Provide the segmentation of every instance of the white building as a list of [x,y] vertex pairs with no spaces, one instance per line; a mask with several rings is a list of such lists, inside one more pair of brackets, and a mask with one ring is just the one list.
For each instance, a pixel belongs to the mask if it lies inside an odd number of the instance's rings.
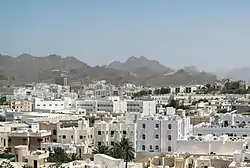
[[75,125],[75,122],[71,124],[70,122],[66,125],[58,124],[57,133],[57,139],[58,143],[66,144],[70,144],[79,145],[83,146],[80,153],[87,153],[91,152],[89,151],[90,149],[88,148],[93,141],[93,129],[89,127],[89,121],[86,119],[82,119],[77,122],[77,126],[73,126]]
[[190,134],[190,118],[188,117],[184,117],[182,118],[178,116],[156,116],[154,117],[146,117],[138,120],[137,125],[137,156],[143,155],[146,156],[153,155],[157,155],[163,153],[174,153],[177,149],[177,140],[183,138],[188,135]]
[[73,106],[76,108],[81,108],[86,109],[86,112],[89,113],[101,111],[109,112],[124,113],[126,110],[127,112],[127,106],[126,102],[122,101],[120,101],[119,97],[110,97],[110,99],[106,100],[77,100],[75,101]]
[[250,136],[250,117],[238,114],[230,113],[225,114],[221,115],[221,119],[217,122],[219,123],[201,123],[197,125],[194,126],[194,132],[193,130],[194,135],[204,135],[211,134],[219,136],[219,135],[240,136],[245,137]]
[[144,117],[145,116],[152,115],[156,114],[156,101],[142,101],[136,100],[138,101],[130,100],[125,101],[127,102],[127,112],[133,112],[142,113]]
[[193,136],[187,139],[182,139],[177,141],[177,152],[178,154],[182,154],[188,152],[193,155],[205,155],[213,153],[213,154],[220,155],[227,155],[225,156],[232,155],[235,151],[242,150],[250,150],[248,149],[249,143],[249,139],[247,139],[240,137],[230,137],[226,135],[220,136],[219,137],[209,134],[209,135],[194,137],[196,136]]
[[94,128],[94,142],[96,146],[99,145],[106,145],[111,146],[115,144],[113,143],[119,142],[124,137],[126,137],[130,139],[134,146],[135,149],[136,145],[136,124],[131,122],[124,122],[126,121],[121,122],[117,121],[113,121],[109,122],[102,121],[99,123],[95,123]]
[[45,100],[38,98],[35,99],[35,107],[34,107],[35,109],[44,110],[48,110],[52,111],[55,110],[62,110],[71,108],[73,100],[71,98],[67,97],[66,97],[62,99]]
[[110,112],[120,113],[131,112],[136,112],[141,113],[144,115],[152,115],[156,113],[156,102],[154,101],[145,101],[125,100],[120,100],[120,98],[118,97],[111,97],[107,100],[76,100],[73,105],[72,107],[77,108],[81,108],[86,109],[86,112],[89,113],[101,111]]

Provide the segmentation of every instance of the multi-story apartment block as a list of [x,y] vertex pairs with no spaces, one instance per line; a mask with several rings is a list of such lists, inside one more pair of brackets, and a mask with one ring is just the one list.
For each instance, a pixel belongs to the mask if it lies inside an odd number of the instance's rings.
[[110,146],[114,145],[114,143],[118,142],[124,137],[126,137],[130,139],[134,146],[135,149],[136,145],[136,124],[132,122],[122,122],[116,121],[108,122],[102,121],[99,123],[95,123],[94,126],[94,142],[96,146],[99,145],[106,145]]
[[90,148],[89,147],[93,142],[94,137],[93,136],[93,128],[90,128],[88,119],[83,119],[81,120],[64,123],[59,123],[57,129],[57,142],[63,144],[73,144],[76,146],[78,146],[78,151],[77,152],[81,155],[84,153],[88,153],[90,152]]
[[29,149],[29,150],[34,151],[40,149],[41,149],[41,143],[48,142],[50,142],[51,132],[44,130],[38,130],[35,132],[31,130],[18,130],[14,131],[11,131],[9,134],[8,145],[10,148],[11,152],[14,152],[15,150],[15,146],[22,145],[28,145]]
[[156,102],[154,101],[142,101],[136,100],[138,101],[130,100],[125,101],[127,102],[127,112],[134,112],[141,113],[146,116],[149,115],[154,115],[156,112]]
[[163,153],[173,153],[176,151],[177,147],[177,140],[182,138],[190,134],[190,121],[189,117],[184,117],[182,118],[178,116],[157,116],[153,117],[145,117],[141,119],[138,120],[137,125],[137,154],[140,155],[153,155]]
[[86,112],[89,113],[100,111],[111,112],[124,113],[126,110],[126,102],[122,101],[108,100],[76,100],[75,103],[74,107],[78,108],[76,109],[83,108],[81,109],[86,109]]
[[10,107],[13,111],[18,112],[29,112],[33,111],[33,105],[34,105],[33,101],[25,100],[14,100],[10,102]]
[[44,110],[62,110],[71,108],[73,100],[72,99],[68,97],[64,97],[63,99],[59,99],[47,100],[36,98],[35,101],[35,109]]
[[112,97],[108,100],[76,100],[73,105],[72,107],[77,108],[81,108],[86,109],[86,112],[89,113],[100,111],[109,112],[119,113],[130,112],[134,112],[141,113],[144,115],[151,115],[156,113],[156,102],[154,101],[146,101],[136,100],[138,101],[130,100],[120,100],[119,97]]

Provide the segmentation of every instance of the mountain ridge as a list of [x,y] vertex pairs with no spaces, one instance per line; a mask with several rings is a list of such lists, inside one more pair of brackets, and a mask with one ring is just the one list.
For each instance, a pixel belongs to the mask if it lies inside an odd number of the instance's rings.
[[114,69],[118,69],[124,71],[134,71],[132,70],[138,68],[142,67],[146,67],[152,71],[155,72],[163,72],[172,71],[172,69],[165,66],[161,64],[160,63],[159,61],[147,59],[145,56],[136,57],[134,56],[130,56],[126,61],[122,62],[118,61],[114,61],[106,66],[106,67]]
[[[0,55],[0,75],[4,76],[3,80],[4,79],[9,76],[13,78],[17,82],[22,82],[26,83],[33,82],[53,82],[54,78],[58,77],[62,74],[66,74],[70,80],[77,80],[83,83],[88,83],[94,80],[105,80],[110,83],[117,85],[120,85],[126,83],[132,83],[140,85],[151,86],[174,85],[199,84],[203,84],[207,82],[213,82],[217,80],[216,76],[208,73],[204,74],[197,72],[197,74],[191,74],[184,70],[180,72],[179,71],[175,72],[175,71],[162,65],[156,60],[150,60],[143,56],[139,57],[129,57],[126,62],[132,65],[127,67],[123,64],[123,68],[113,68],[109,66],[91,66],[84,62],[79,60],[73,56],[63,57],[59,55],[53,54],[43,57],[39,57],[26,54],[22,54],[22,55],[15,57],[4,55]],[[172,74],[165,76],[165,74],[169,73],[172,72]],[[205,80],[209,77],[209,81]],[[157,68],[158,65],[161,68]]]

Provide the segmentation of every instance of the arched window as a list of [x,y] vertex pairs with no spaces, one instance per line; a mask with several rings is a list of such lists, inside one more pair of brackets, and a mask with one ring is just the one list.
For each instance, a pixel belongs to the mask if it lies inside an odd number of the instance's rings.
[[150,150],[154,149],[153,148],[152,145],[149,146]]
[[168,140],[171,141],[172,140],[171,135],[168,135]]
[[159,146],[157,144],[155,147],[155,150],[159,150]]
[[52,132],[53,135],[57,135],[57,130],[55,128]]
[[142,150],[145,151],[145,145],[142,145]]
[[171,146],[168,146],[168,152],[171,152]]
[[143,122],[142,127],[144,130],[146,127],[146,126]]
[[142,134],[142,139],[144,139],[145,141],[146,137],[145,134]]
[[172,127],[172,125],[170,124],[168,124],[168,129],[171,129]]

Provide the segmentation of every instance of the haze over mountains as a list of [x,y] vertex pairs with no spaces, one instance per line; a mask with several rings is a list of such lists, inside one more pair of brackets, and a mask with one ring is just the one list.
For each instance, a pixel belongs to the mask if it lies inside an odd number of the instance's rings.
[[239,68],[235,68],[231,70],[227,71],[222,71],[214,73],[220,78],[229,78],[233,80],[244,80],[242,81],[250,82],[250,67],[243,67]]
[[59,77],[62,73],[68,76],[71,81],[80,81],[87,84],[93,80],[105,80],[110,83],[118,85],[128,82],[136,84],[151,86],[176,85],[201,84],[211,83],[217,80],[216,76],[210,73],[200,72],[193,66],[185,67],[182,69],[175,70],[167,67],[154,60],[150,60],[143,56],[139,57],[129,57],[127,61],[123,62],[115,61],[109,64],[110,65],[92,67],[86,63],[79,60],[74,57],[63,57],[56,55],[51,55],[43,57],[38,57],[27,54],[23,54],[17,57],[13,57],[4,55],[0,55],[0,77],[3,81],[11,77],[13,81],[26,83],[29,82],[53,82],[55,77]]

